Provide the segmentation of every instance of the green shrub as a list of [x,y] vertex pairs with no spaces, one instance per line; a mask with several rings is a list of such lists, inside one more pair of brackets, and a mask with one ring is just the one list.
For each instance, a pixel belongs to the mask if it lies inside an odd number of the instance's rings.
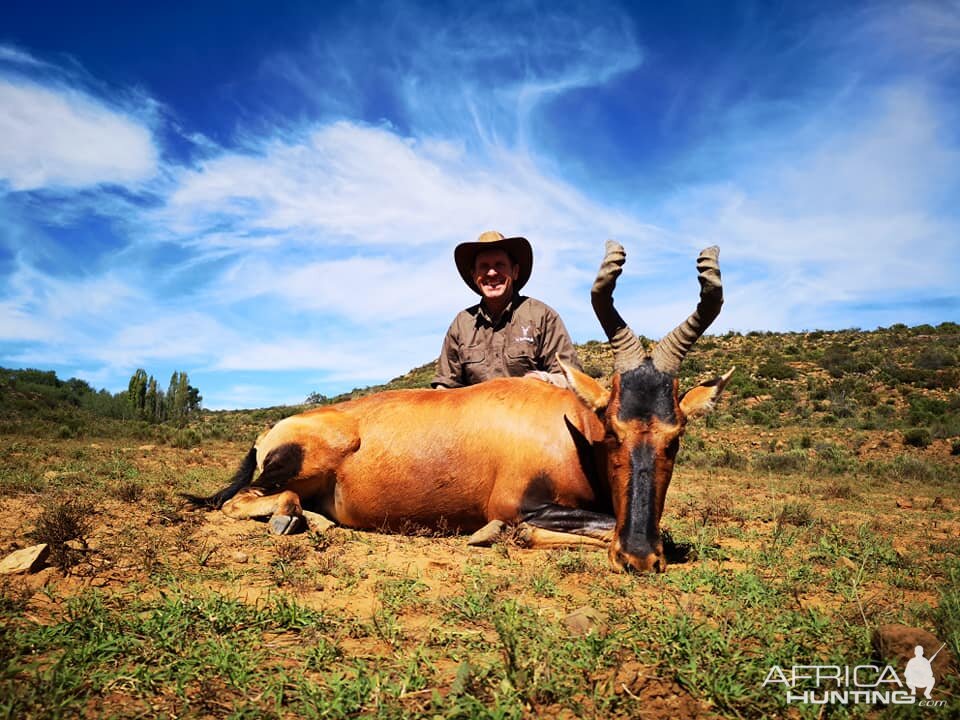
[[791,379],[797,377],[797,371],[785,362],[781,356],[773,356],[762,362],[757,371],[758,376],[771,379]]
[[793,525],[799,527],[809,527],[815,523],[815,518],[812,508],[809,504],[801,502],[789,502],[784,505],[777,519],[777,524],[780,529],[786,525]]
[[831,376],[839,378],[845,374],[857,371],[857,363],[852,352],[847,345],[839,343],[833,343],[827,347],[822,358],[820,363],[823,368],[829,372]]
[[941,346],[937,345],[930,345],[923,349],[914,362],[915,367],[926,370],[938,370],[950,367],[954,367],[957,363],[956,358],[953,353]]
[[903,440],[905,444],[915,447],[924,448],[930,445],[932,441],[932,437],[930,431],[926,428],[911,428],[903,433]]
[[755,455],[752,459],[753,466],[757,469],[772,472],[794,472],[803,470],[807,466],[808,460],[807,453],[802,450],[791,450],[781,453],[772,452]]
[[202,437],[197,429],[189,427],[177,431],[172,435],[171,443],[174,447],[181,448],[191,448],[200,444]]
[[855,459],[848,450],[839,446],[829,443],[818,443],[815,447],[816,456],[815,467],[818,471],[830,474],[840,474],[851,470],[855,464]]
[[896,457],[888,466],[887,470],[889,475],[897,479],[928,480],[933,480],[937,475],[935,467],[928,462],[920,458],[905,454]]

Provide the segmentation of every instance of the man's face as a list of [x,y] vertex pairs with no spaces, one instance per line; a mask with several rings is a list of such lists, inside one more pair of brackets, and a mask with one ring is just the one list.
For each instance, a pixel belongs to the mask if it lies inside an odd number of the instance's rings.
[[519,273],[519,265],[513,264],[509,256],[505,251],[498,249],[480,251],[475,257],[473,277],[478,288],[485,299],[496,301],[511,297],[513,292],[513,283],[517,280]]

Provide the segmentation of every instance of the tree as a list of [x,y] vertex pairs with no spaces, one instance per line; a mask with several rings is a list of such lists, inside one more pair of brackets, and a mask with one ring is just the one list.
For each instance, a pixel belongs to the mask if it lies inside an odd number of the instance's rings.
[[135,417],[143,417],[146,401],[146,396],[148,381],[148,377],[146,371],[142,369],[137,369],[131,378],[128,387],[128,397]]
[[186,372],[176,371],[172,374],[166,398],[167,418],[178,423],[184,422],[189,415],[199,409],[202,399],[197,388],[191,386]]

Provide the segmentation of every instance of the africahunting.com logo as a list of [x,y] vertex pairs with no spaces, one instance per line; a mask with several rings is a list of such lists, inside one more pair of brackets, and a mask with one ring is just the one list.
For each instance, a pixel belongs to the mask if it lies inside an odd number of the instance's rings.
[[893,666],[868,664],[853,666],[825,665],[798,665],[786,668],[776,665],[770,668],[761,686],[783,689],[787,704],[860,704],[915,705],[923,707],[943,707],[946,701],[933,699],[932,691],[936,682],[931,664],[944,645],[929,658],[924,657],[924,648],[918,645],[915,649],[915,656],[908,661],[901,676]]

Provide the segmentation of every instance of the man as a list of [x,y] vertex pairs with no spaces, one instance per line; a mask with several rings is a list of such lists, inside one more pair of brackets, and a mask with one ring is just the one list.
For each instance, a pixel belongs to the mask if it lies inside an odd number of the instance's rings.
[[454,254],[456,266],[465,283],[481,297],[481,302],[460,312],[449,328],[440,354],[437,373],[431,384],[435,388],[457,388],[499,377],[531,375],[562,387],[567,386],[556,355],[565,363],[580,369],[573,344],[558,314],[541,301],[518,294],[530,277],[533,261],[531,245],[524,237],[506,238],[496,230],[482,233],[477,241],[458,244]]

